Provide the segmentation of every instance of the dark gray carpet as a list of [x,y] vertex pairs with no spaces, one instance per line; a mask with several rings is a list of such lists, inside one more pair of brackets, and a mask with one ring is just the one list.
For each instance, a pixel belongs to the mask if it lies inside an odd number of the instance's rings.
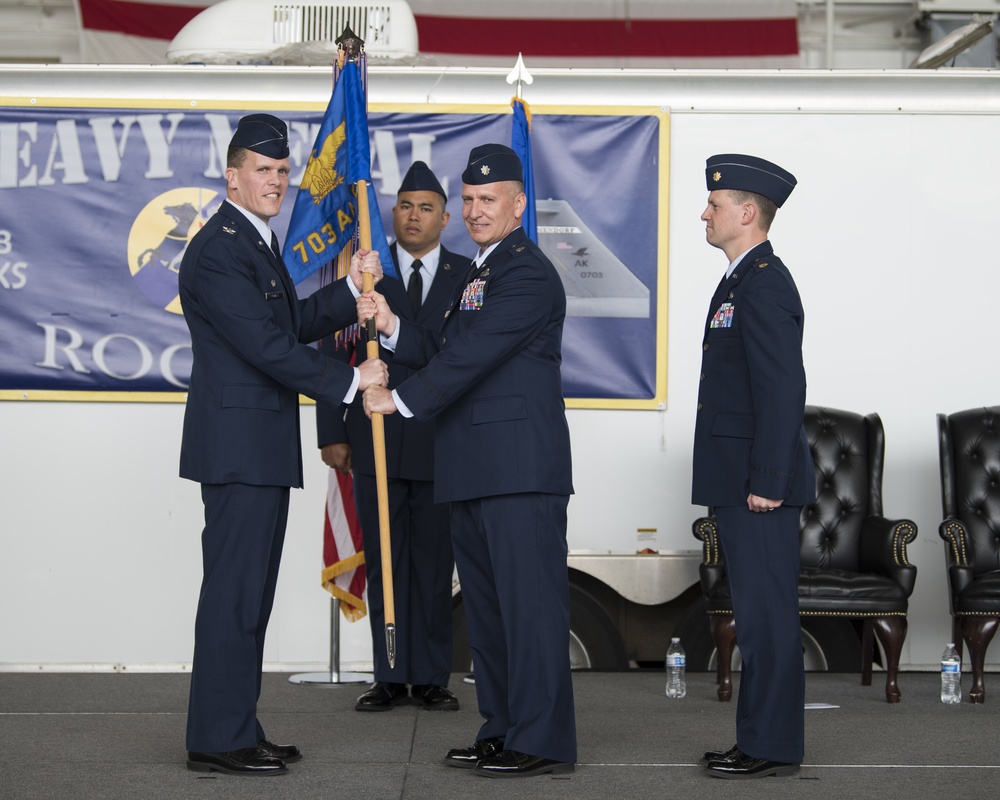
[[1000,675],[987,676],[987,705],[942,706],[937,673],[904,673],[900,679],[903,703],[887,706],[878,672],[872,687],[861,687],[857,675],[813,673],[807,677],[807,702],[835,704],[840,708],[806,711],[806,762],[798,777],[737,782],[711,779],[696,763],[704,749],[733,744],[735,703],[719,704],[711,674],[688,675],[688,697],[672,701],[663,695],[664,675],[650,672],[574,675],[580,763],[571,776],[492,781],[440,764],[447,749],[472,743],[479,725],[473,687],[454,677],[452,686],[464,706],[460,712],[430,712],[407,706],[384,713],[354,713],[353,702],[364,686],[319,687],[290,684],[286,675],[266,674],[260,706],[261,719],[273,741],[298,743],[305,756],[287,775],[261,779],[196,773],[185,770],[184,733],[188,678],[185,674],[0,674],[0,797],[12,800],[210,798],[322,800],[443,800],[565,798],[584,800],[667,798],[909,798],[991,798],[1000,796]]

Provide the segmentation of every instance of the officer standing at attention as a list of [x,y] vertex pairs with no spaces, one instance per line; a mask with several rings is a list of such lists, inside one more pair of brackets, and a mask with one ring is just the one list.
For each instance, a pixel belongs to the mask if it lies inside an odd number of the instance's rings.
[[365,411],[401,414],[435,422],[435,499],[451,503],[451,529],[474,663],[479,711],[484,720],[473,746],[450,750],[444,762],[491,778],[573,772],[577,751],[570,663],[566,512],[572,488],[570,446],[560,375],[562,333],[566,309],[565,291],[555,268],[519,225],[526,203],[521,162],[512,149],[496,143],[473,148],[462,176],[463,220],[480,251],[435,331],[423,330],[391,313],[381,295],[372,291],[358,300],[359,319],[373,316],[395,354],[394,363],[407,363],[420,370],[393,390],[365,391]]
[[266,113],[242,117],[227,152],[227,198],[187,247],[179,272],[180,299],[192,340],[193,364],[185,413],[180,461],[180,476],[201,483],[206,518],[202,538],[204,576],[197,611],[187,727],[188,769],[244,775],[272,775],[286,772],[286,763],[302,758],[298,747],[269,742],[257,717],[265,634],[272,606],[286,524],[290,487],[302,487],[298,393],[331,403],[348,401],[367,386],[387,383],[386,364],[374,358],[352,368],[324,356],[307,344],[356,321],[355,287],[361,290],[363,271],[382,277],[377,252],[355,253],[349,276],[299,301],[268,221],[278,214],[289,184],[289,152],[286,123]]
[[737,743],[730,750],[705,752],[708,773],[721,778],[749,778],[794,774],[799,768],[804,752],[804,675],[798,603],[800,509],[815,499],[814,466],[803,426],[806,380],[802,357],[803,309],[793,279],[768,242],[768,232],[777,208],[782,206],[796,184],[795,177],[777,165],[753,156],[724,154],[707,159],[708,206],[702,215],[708,243],[724,252],[730,265],[712,300],[706,324],[694,448],[692,503],[714,508],[731,590],[737,639],[743,660],[737,708]]
[[[384,419],[396,619],[396,667],[390,667],[384,644],[385,617],[382,590],[380,533],[371,422],[365,414],[359,398],[349,407],[317,405],[318,440],[323,460],[329,467],[354,474],[354,494],[363,533],[368,594],[368,607],[374,646],[374,685],[357,699],[357,711],[384,711],[408,702],[434,710],[459,710],[459,701],[448,688],[452,654],[452,583],[454,567],[448,505],[434,503],[434,423],[393,415]],[[449,219],[446,193],[426,163],[416,160],[404,176],[392,211],[395,240],[390,249],[400,279],[385,277],[377,287],[396,316],[421,325],[437,324],[447,310],[450,300],[472,264],[469,259],[442,248],[439,238]],[[391,389],[404,382],[414,371],[394,362],[392,352],[382,349],[381,357],[389,367]],[[324,352],[345,362],[364,355],[364,347],[348,341],[334,348],[324,344]]]

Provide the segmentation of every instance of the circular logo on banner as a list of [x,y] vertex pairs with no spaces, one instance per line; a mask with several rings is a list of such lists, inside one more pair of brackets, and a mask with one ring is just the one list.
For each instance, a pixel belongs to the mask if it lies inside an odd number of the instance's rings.
[[159,307],[176,314],[182,314],[178,293],[178,273],[182,257],[190,240],[202,227],[221,202],[216,200],[218,191],[202,188],[186,187],[170,190],[159,195],[147,204],[136,217],[129,234],[127,252],[129,269],[138,287],[147,298]]

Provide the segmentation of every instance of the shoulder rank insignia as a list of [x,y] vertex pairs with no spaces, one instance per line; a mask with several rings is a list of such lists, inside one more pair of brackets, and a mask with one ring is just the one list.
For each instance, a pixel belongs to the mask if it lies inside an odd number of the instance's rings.
[[525,245],[518,245],[513,248],[514,252],[518,253],[522,252],[525,248]]
[[762,269],[768,266],[768,262],[762,262],[758,264],[758,269]]
[[236,234],[236,230],[237,229],[226,226],[222,226],[222,229],[224,233],[231,235],[235,235]]

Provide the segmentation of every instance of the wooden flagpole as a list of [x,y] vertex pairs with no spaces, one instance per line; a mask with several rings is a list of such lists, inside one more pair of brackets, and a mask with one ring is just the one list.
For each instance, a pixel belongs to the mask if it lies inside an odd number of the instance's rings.
[[[390,668],[394,668],[396,652],[396,634],[388,489],[384,423],[383,414],[372,413],[371,418],[376,481],[384,608],[386,650]],[[368,194],[368,180],[357,180],[358,222],[359,247],[370,251],[372,247]],[[342,64],[344,58],[357,61],[360,67],[363,42],[348,26],[336,41],[340,48],[339,58]],[[379,358],[378,334],[374,317],[366,322],[366,354],[368,358]],[[370,292],[374,287],[374,279],[369,273],[363,273],[363,292]]]
[[[384,419],[381,413],[373,412],[371,416],[378,508],[386,646],[390,669],[395,665],[395,625],[394,592],[392,568],[390,522],[388,496],[387,467],[385,445]],[[372,250],[367,187],[367,181],[360,179],[357,183],[358,199],[359,239],[360,248]],[[379,344],[375,318],[371,318],[366,322],[367,342],[367,358],[379,358]],[[374,278],[368,273],[363,273],[363,290],[369,293],[374,287]]]

